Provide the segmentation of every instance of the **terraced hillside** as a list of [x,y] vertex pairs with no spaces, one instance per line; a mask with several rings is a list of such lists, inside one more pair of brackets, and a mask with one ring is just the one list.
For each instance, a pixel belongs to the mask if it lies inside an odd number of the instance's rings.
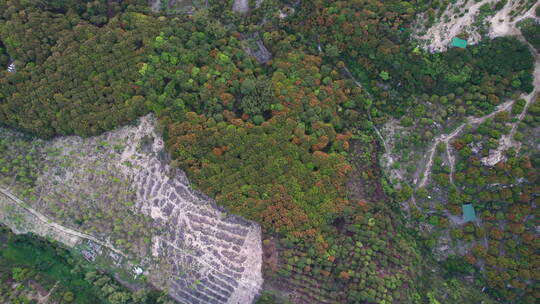
[[[155,121],[152,116],[142,117],[136,126],[129,126],[94,138],[64,137],[49,141],[29,140],[19,134],[4,130],[0,132],[5,148],[1,155],[5,162],[12,162],[8,156],[17,153],[33,156],[37,176],[22,180],[16,171],[3,170],[2,185],[24,202],[22,206],[34,210],[62,227],[92,236],[106,244],[112,244],[130,260],[137,260],[150,282],[160,288],[167,287],[172,297],[181,303],[250,303],[256,296],[262,284],[260,227],[256,224],[224,212],[208,197],[192,188],[184,173],[169,167],[162,138],[157,135]],[[31,221],[38,221],[35,216],[12,200],[2,197],[3,214],[12,214],[1,219],[21,233],[28,231],[52,237],[62,242],[66,239],[66,235],[41,223],[37,225]],[[65,242],[70,246],[80,244],[86,237],[78,237],[75,242]]]

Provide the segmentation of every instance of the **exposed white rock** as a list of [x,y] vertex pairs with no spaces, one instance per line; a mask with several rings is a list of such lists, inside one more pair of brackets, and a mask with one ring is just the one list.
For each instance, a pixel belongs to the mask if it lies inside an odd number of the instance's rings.
[[7,71],[7,72],[14,73],[16,72],[16,66],[14,61],[12,60],[11,60],[8,66]]
[[[479,41],[481,38],[473,24],[476,20],[479,12],[482,5],[496,2],[496,0],[484,0],[480,1],[470,0],[459,0],[455,3],[449,4],[445,11],[440,18],[441,20],[427,30],[425,34],[417,37],[418,39],[426,41],[426,50],[433,52],[441,52],[447,50],[450,43],[453,38],[462,33],[467,33],[469,37],[467,39],[469,44],[473,44]],[[456,14],[456,10],[460,12]]]
[[[282,9],[280,9],[278,14],[278,18],[283,19],[284,19],[289,16],[294,14],[295,12],[295,8],[287,6]],[[320,49],[320,46],[319,47]]]
[[[184,173],[178,170],[174,170],[166,163],[163,140],[155,131],[155,119],[151,116],[145,116],[136,128],[129,127],[108,135],[119,136],[129,139],[119,161],[124,172],[133,179],[137,189],[137,209],[167,224],[171,237],[159,236],[153,240],[162,246],[159,253],[177,251],[177,260],[164,256],[173,264],[179,265],[178,260],[197,270],[197,279],[188,276],[168,282],[171,294],[180,301],[210,303],[217,299],[217,303],[250,303],[256,295],[262,284],[262,252],[260,227],[256,224],[226,213],[211,199],[191,188],[188,180]],[[207,288],[215,289],[212,293],[204,294]],[[127,161],[132,164],[126,167]],[[192,289],[194,283],[197,287]]]
[[534,5],[527,11],[516,18],[512,18],[511,15],[512,12],[518,10],[521,3],[517,1],[508,1],[503,8],[494,15],[490,21],[491,24],[490,27],[489,37],[492,38],[511,35],[515,36],[520,35],[519,31],[516,26],[520,22],[525,19],[529,18],[538,19],[535,15],[535,10],[539,3],[538,2]]
[[[450,3],[437,22],[424,33],[420,35],[416,35],[416,38],[425,42],[424,47],[427,50],[433,52],[442,52],[448,49],[450,43],[453,38],[460,34],[467,34],[467,38],[468,44],[475,44],[483,38],[479,31],[478,24],[483,24],[489,28],[489,37],[492,38],[511,35],[520,35],[515,25],[526,18],[530,18],[539,19],[535,17],[535,8],[540,4],[538,2],[531,6],[528,5],[522,1],[512,0],[508,0],[503,8],[498,11],[491,17],[482,20],[478,20],[481,6],[486,5],[494,6],[497,0],[459,0],[454,3]],[[416,22],[417,28],[421,28],[426,18],[425,14],[420,17]],[[512,18],[511,14],[518,15]]]
[[[233,6],[232,9],[233,11],[241,13],[246,13],[250,11],[249,4],[249,0],[234,0]],[[261,5],[263,1],[264,0],[256,0],[255,3],[256,8],[259,8]]]
[[[172,297],[182,303],[219,303],[238,304],[251,303],[258,294],[263,282],[261,269],[262,261],[261,228],[258,224],[227,213],[210,198],[192,188],[186,176],[182,171],[169,166],[163,140],[157,131],[155,118],[151,115],[140,119],[137,125],[124,127],[97,137],[83,138],[74,136],[62,137],[43,143],[40,148],[46,164],[70,164],[51,168],[38,177],[36,191],[41,196],[31,207],[44,213],[50,203],[42,193],[55,194],[50,197],[60,197],[68,191],[70,201],[61,202],[70,208],[95,208],[90,197],[97,191],[93,187],[102,189],[110,186],[110,204],[124,204],[127,198],[135,200],[131,209],[133,213],[152,217],[148,229],[155,231],[146,255],[132,257],[142,262],[141,266],[150,282],[160,288],[167,288]],[[100,178],[100,172],[114,172],[114,176],[122,182],[129,195],[119,195],[109,179]],[[81,239],[52,231],[44,234],[73,247]],[[20,227],[19,232],[33,232],[40,223],[30,213],[21,221],[29,225]],[[111,237],[101,231],[97,238],[107,240]],[[54,221],[65,221],[63,218],[50,218]],[[6,204],[0,196],[0,207]],[[44,153],[51,150],[61,151],[57,153]]]
[[481,160],[481,163],[486,166],[493,166],[500,162],[501,161],[505,160],[505,156],[503,154],[501,150],[494,150],[490,152],[489,156],[485,157],[484,156]]
[[149,5],[152,11],[155,12],[159,12],[161,8],[161,0],[150,0],[149,3]]

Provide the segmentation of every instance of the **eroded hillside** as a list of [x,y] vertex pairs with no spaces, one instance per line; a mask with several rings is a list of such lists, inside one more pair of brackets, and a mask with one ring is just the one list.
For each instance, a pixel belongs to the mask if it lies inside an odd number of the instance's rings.
[[82,252],[90,259],[116,252],[118,264],[129,272],[137,268],[142,269],[151,282],[159,288],[167,287],[172,297],[181,302],[190,303],[250,303],[257,294],[262,283],[260,227],[254,223],[226,213],[205,195],[193,189],[183,172],[170,168],[161,137],[156,132],[155,118],[146,115],[134,126],[128,126],[101,136],[84,139],[77,137],[61,137],[51,141],[32,140],[2,128],[3,162],[13,162],[9,155],[26,155],[31,159],[36,175],[27,179],[21,179],[20,171],[10,170],[2,174],[1,215],[3,221],[17,232],[32,232],[53,238],[69,246],[91,245]]

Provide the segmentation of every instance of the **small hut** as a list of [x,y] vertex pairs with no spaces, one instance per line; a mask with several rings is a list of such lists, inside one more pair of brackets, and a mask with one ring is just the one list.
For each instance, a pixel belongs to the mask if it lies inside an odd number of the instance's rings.
[[451,42],[451,47],[463,48],[464,50],[467,46],[467,40],[462,39],[457,37],[454,37]]
[[11,73],[12,73],[16,72],[16,68],[14,60],[10,59],[10,62],[9,60],[7,71]]
[[474,208],[472,204],[465,204],[463,205],[462,206],[463,216],[463,220],[466,222],[476,221],[476,216]]

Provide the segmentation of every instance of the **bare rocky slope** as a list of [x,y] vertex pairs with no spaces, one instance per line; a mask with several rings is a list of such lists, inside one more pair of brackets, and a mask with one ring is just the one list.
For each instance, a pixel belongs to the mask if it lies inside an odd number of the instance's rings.
[[[263,281],[261,272],[262,258],[261,234],[260,225],[237,216],[228,214],[214,203],[212,199],[193,189],[184,173],[169,166],[163,140],[156,131],[156,122],[152,115],[140,119],[136,126],[128,126],[93,138],[63,137],[48,141],[36,140],[34,145],[43,159],[43,169],[31,191],[16,183],[9,185],[1,185],[5,192],[0,193],[0,220],[19,232],[31,232],[53,238],[70,246],[76,246],[83,242],[99,242],[97,246],[113,244],[129,258],[140,262],[140,266],[151,283],[161,289],[167,288],[173,298],[182,303],[190,304],[203,303],[251,303],[258,293]],[[112,216],[116,229],[123,229],[120,222],[134,222],[133,227],[139,227],[128,234],[131,246],[124,246],[124,242],[119,242],[113,228],[108,229],[106,224],[99,222],[99,216],[94,220],[92,216],[108,212]],[[83,224],[74,220],[82,210],[91,211],[89,216],[85,215]],[[16,133],[0,129],[0,137],[17,137]]]

